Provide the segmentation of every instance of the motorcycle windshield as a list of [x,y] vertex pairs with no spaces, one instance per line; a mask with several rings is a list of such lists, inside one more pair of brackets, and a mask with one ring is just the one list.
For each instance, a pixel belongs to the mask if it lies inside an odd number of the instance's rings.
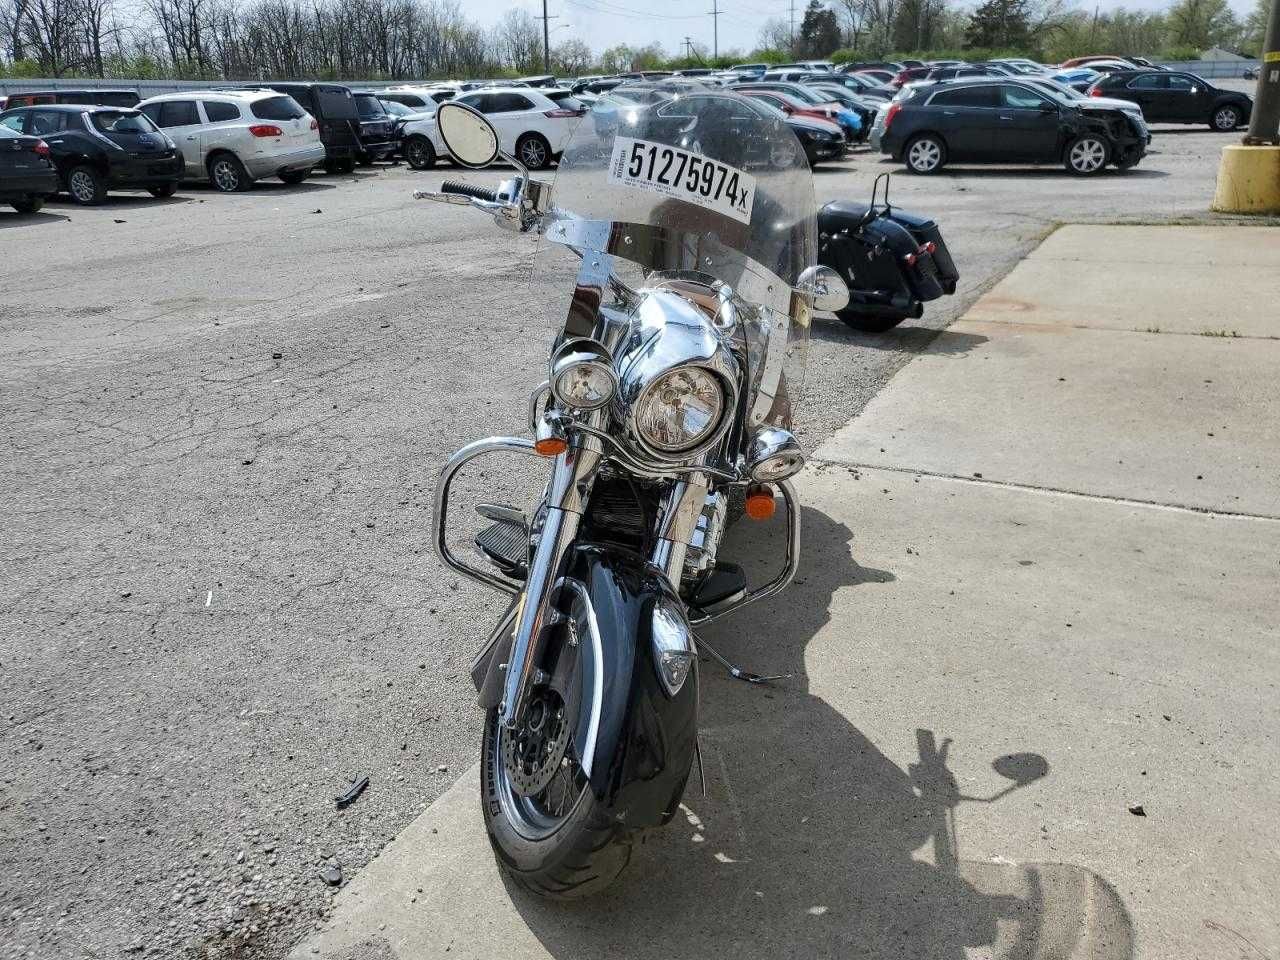
[[[755,100],[701,85],[623,85],[600,97],[564,146],[543,229],[546,239],[584,254],[577,285],[581,290],[587,268],[604,269],[633,286],[654,272],[694,273],[728,286],[743,309],[738,310],[740,333],[747,349],[754,389],[795,397],[803,376],[804,350],[810,323],[809,298],[795,291],[804,270],[816,263],[817,229],[812,177],[803,149],[782,114]],[[566,301],[553,309],[553,323],[562,331],[573,309]],[[768,420],[789,421],[789,411]]]

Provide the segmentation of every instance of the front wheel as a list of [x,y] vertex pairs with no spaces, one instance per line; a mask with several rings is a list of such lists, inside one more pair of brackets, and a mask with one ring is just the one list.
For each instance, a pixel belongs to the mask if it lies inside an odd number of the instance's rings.
[[84,205],[97,205],[102,203],[106,196],[106,191],[101,176],[91,167],[83,165],[72,169],[67,178],[68,193],[74,202]]
[[147,188],[149,193],[154,197],[158,199],[172,198],[175,194],[178,186],[177,182],[168,182],[170,183],[153,184]]
[[513,732],[499,724],[496,708],[487,713],[481,757],[481,802],[486,829],[498,863],[517,882],[535,894],[554,899],[574,899],[593,895],[611,884],[630,861],[633,835],[601,810],[584,774],[567,753],[571,724],[565,706],[555,691],[545,688],[531,697],[522,722]]
[[1077,137],[1068,144],[1064,154],[1064,165],[1069,172],[1078,176],[1093,176],[1103,171],[1109,161],[1110,152],[1107,143],[1099,136],[1092,134],[1085,134]]
[[1215,111],[1211,118],[1210,125],[1213,130],[1220,132],[1230,132],[1237,128],[1243,121],[1242,111],[1233,106],[1223,106]]
[[405,158],[412,168],[416,170],[428,169],[434,166],[436,162],[436,155],[432,143],[426,137],[414,135],[408,138],[402,149]]
[[293,185],[299,184],[305,181],[310,173],[309,169],[300,170],[284,171],[279,174],[280,179],[284,184]]

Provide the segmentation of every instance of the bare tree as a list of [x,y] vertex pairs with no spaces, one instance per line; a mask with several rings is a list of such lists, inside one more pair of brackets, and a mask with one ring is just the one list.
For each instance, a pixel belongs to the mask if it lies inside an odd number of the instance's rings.
[[494,46],[499,60],[519,72],[531,72],[539,68],[542,62],[542,31],[533,15],[525,8],[512,8],[505,13],[494,30]]

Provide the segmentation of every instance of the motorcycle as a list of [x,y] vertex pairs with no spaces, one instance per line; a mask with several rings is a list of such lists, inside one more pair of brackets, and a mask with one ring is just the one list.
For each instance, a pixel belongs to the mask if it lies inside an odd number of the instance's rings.
[[[529,396],[529,437],[491,437],[464,446],[441,469],[434,502],[434,547],[446,566],[509,596],[509,604],[470,667],[485,718],[481,751],[481,806],[489,838],[500,865],[521,884],[544,897],[569,898],[594,894],[620,875],[641,832],[671,821],[700,755],[698,747],[699,654],[705,654],[748,683],[769,680],[727,661],[694,630],[780,592],[797,572],[801,514],[791,480],[806,458],[791,429],[791,400],[800,386],[811,313],[842,309],[848,294],[837,273],[816,263],[818,233],[811,176],[800,144],[781,117],[747,98],[704,88],[635,101],[603,95],[566,144],[553,184],[534,179],[516,158],[502,153],[495,130],[482,115],[459,103],[441,103],[436,122],[453,159],[478,170],[502,158],[518,172],[495,190],[451,181],[415,197],[474,207],[508,229],[541,235],[541,256],[572,262],[574,278],[555,307],[556,336],[545,380]],[[534,510],[480,503],[477,510],[489,523],[474,540],[483,564],[455,550],[449,528],[451,484],[464,465],[493,454],[533,455],[550,463],[550,476]],[[734,504],[758,521],[773,516],[780,498],[788,529],[780,568],[768,582],[750,584],[741,567],[717,555]]]
[[[938,226],[931,220],[892,206],[889,201],[889,173],[877,176],[869,205],[841,200],[828,203],[818,212],[819,262],[837,271],[850,289],[850,303],[836,315],[851,328],[865,332],[885,332],[908,318],[921,318],[924,303],[956,292],[959,274]],[[884,186],[883,204],[876,203],[882,181]]]

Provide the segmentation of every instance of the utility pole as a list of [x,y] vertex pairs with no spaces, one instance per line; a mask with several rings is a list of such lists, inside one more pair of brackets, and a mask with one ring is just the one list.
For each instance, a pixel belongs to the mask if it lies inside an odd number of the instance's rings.
[[713,0],[713,9],[710,13],[713,19],[713,59],[718,57],[718,16],[722,14],[718,9],[718,0]]
[[538,19],[543,19],[544,47],[544,73],[550,73],[549,40],[549,20],[559,18],[555,16],[549,16],[547,6],[548,0],[542,0],[543,15]]
[[790,0],[790,11],[789,15],[790,31],[790,48],[789,55],[794,57],[795,47],[795,4],[794,0]]
[[1243,141],[1245,145],[1280,144],[1280,0],[1272,0],[1261,55],[1260,70],[1249,127]]

